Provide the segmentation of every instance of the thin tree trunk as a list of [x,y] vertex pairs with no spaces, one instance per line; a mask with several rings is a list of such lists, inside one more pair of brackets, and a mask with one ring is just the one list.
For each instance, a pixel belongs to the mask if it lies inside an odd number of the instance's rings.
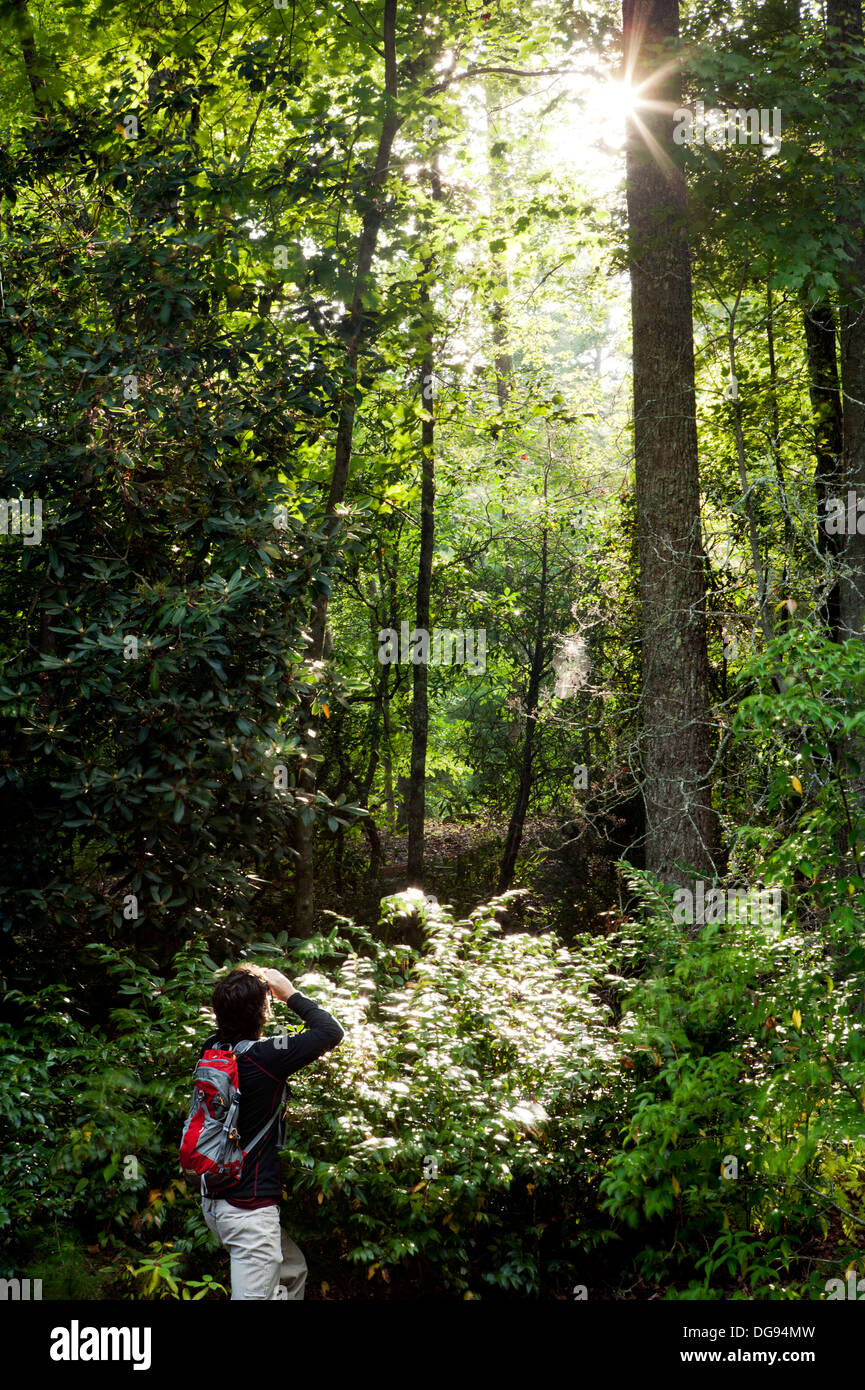
[[684,865],[711,875],[718,838],[717,820],[711,805],[707,646],[695,403],[691,276],[683,172],[673,165],[673,110],[681,105],[681,82],[665,41],[679,38],[678,0],[623,0],[624,55],[629,78],[642,86],[637,116],[628,120],[626,158],[633,335],[635,464],[641,580],[643,668],[643,789],[647,815],[646,866],[665,882],[685,885],[690,877]]
[[525,820],[528,808],[533,778],[534,745],[541,680],[544,666],[544,642],[545,638],[548,560],[548,530],[545,525],[543,533],[538,617],[535,633],[526,705],[526,727],[516,799],[510,820],[498,880],[498,893],[510,888],[521,843]]
[[[814,481],[818,514],[818,547],[832,573],[836,572],[841,550],[841,538],[828,532],[825,523],[827,499],[841,496],[843,444],[842,405],[837,361],[835,316],[829,299],[823,296],[811,305],[806,293],[803,297],[803,313],[816,460]],[[834,641],[840,641],[840,587],[836,579],[824,600],[820,615]]]
[[[356,274],[347,327],[344,385],[335,445],[334,466],[326,509],[326,522],[336,523],[348,481],[357,401],[358,365],[364,310],[364,299],[384,211],[381,195],[388,174],[393,142],[402,119],[397,106],[396,20],[397,0],[384,0],[383,43],[385,62],[385,86],[384,109],[377,153],[359,239]],[[314,916],[314,818],[298,816],[295,822],[295,928],[300,937],[311,935]],[[315,722],[312,712],[313,694],[308,694],[301,702],[303,729],[302,758],[299,777],[299,794],[309,810],[313,807],[316,783]],[[316,662],[323,658],[328,606],[327,595],[321,595],[312,612],[309,661]]]
[[36,48],[32,22],[27,7],[26,0],[13,0],[13,21],[17,29],[26,73],[37,111],[43,115],[52,113],[53,108],[51,103],[44,99],[46,83],[39,71],[39,61]]
[[[432,392],[433,370],[433,319],[428,282],[434,260],[431,255],[425,259],[420,291],[421,314],[427,325],[426,350],[420,367],[420,397],[426,407],[421,426],[421,495],[420,540],[416,597],[416,628],[429,633],[435,525],[435,477],[434,422]],[[429,718],[428,693],[428,666],[424,661],[413,664],[412,723],[412,741],[409,785],[407,795],[407,820],[408,832],[407,869],[410,880],[416,879],[420,887],[424,864],[425,784]],[[432,163],[432,197],[437,202],[441,193],[437,155]]]
[[[737,391],[733,397],[735,437],[740,485],[743,504],[747,518],[752,562],[755,578],[757,608],[764,637],[768,643],[774,635],[768,600],[768,576],[763,567],[760,552],[757,518],[748,480],[741,401]],[[747,265],[743,269],[735,303],[729,314],[728,331],[728,346],[731,380],[736,382],[737,374],[735,325],[739,306],[747,277]]]
[[[384,666],[386,677],[383,688],[382,705],[383,736],[382,743],[382,757],[385,798],[389,830],[394,831],[396,823],[396,807],[393,768],[392,737],[390,711],[391,707],[391,694],[389,680],[389,666]],[[395,570],[387,574],[388,610],[385,626],[394,628],[397,618],[397,586]],[[383,595],[385,591],[384,568],[381,555],[378,559],[379,584]],[[397,679],[395,690],[399,683]]]
[[[845,237],[850,260],[840,265],[838,301],[843,442],[841,495],[846,502],[851,492],[855,495],[857,519],[860,505],[865,506],[865,297],[865,237],[858,212],[845,210],[843,197],[837,220]],[[839,577],[839,638],[844,641],[865,636],[865,535],[860,534],[857,526],[845,535]],[[863,43],[863,17],[861,0],[827,0],[828,46],[833,67],[844,73],[848,62],[843,46],[852,45],[861,59]],[[865,804],[865,739],[855,735],[844,740],[838,754],[850,771],[850,789],[860,808]],[[851,123],[852,150],[849,145],[832,151],[838,164],[857,167],[864,94],[861,79],[851,85],[845,82],[844,99],[852,101],[860,119]],[[842,852],[850,852],[845,864],[848,872],[860,873],[860,846],[843,831]],[[861,175],[846,192],[849,202],[862,197]],[[839,180],[838,194],[844,186]]]
[[[359,790],[362,805],[367,808],[374,784],[380,749],[380,728],[382,720],[383,700],[386,689],[388,669],[387,665],[383,665],[380,673],[378,687],[372,701],[367,737],[369,751],[366,768]],[[377,641],[377,634],[380,629],[376,626],[372,640]]]
[[396,811],[392,759],[390,705],[390,696],[386,685],[383,697],[382,716],[383,728],[382,747],[381,751],[386,809],[389,829],[393,830],[395,825]]
[[[841,268],[839,299],[841,378],[843,393],[843,458],[842,469],[844,493],[854,490],[858,501],[865,501],[865,299],[861,296],[865,278],[865,240],[859,219],[842,214],[840,219],[853,260]],[[846,536],[840,587],[841,637],[862,637],[865,630],[865,537],[857,531]],[[863,40],[862,0],[827,0],[828,45],[835,66],[843,70],[846,64],[844,45],[852,45],[861,51]],[[849,94],[854,103],[863,100],[859,83]],[[858,154],[858,146],[856,151],[838,150],[838,157]],[[851,193],[857,194],[862,191],[856,187]],[[859,129],[851,126],[851,134]]]
[[783,519],[785,543],[785,571],[784,576],[785,596],[789,577],[789,565],[793,550],[795,540],[786,491],[786,485],[781,448],[781,433],[775,345],[774,310],[771,286],[767,280],[766,291],[767,319],[766,324],[767,344],[770,372],[770,398],[772,429],[770,447],[778,483],[780,504],[783,512]]

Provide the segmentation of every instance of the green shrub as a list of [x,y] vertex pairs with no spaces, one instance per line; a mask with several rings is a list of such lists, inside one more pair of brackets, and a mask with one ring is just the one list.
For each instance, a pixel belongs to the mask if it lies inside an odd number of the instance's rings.
[[[782,1297],[794,1254],[809,1236],[827,1233],[832,1212],[848,1212],[843,1234],[853,1239],[864,1163],[861,1081],[862,1036],[852,1011],[865,982],[860,971],[842,976],[831,943],[792,930],[782,934],[749,924],[707,924],[694,939],[672,923],[672,904],[656,881],[634,872],[631,885],[642,895],[646,917],[640,928],[620,940],[623,961],[639,959],[641,974],[627,996],[619,1037],[634,1084],[620,1150],[612,1156],[603,1180],[603,1210],[641,1233],[646,1243],[636,1263],[642,1275],[666,1284],[682,1280],[703,1297],[734,1279],[747,1283],[756,1297]],[[835,1183],[835,1203],[822,1188],[827,1176]]]
[[[387,945],[344,918],[310,941],[263,938],[248,953],[262,964],[277,964],[339,1019],[346,1032],[340,1047],[291,1079],[284,1175],[284,1221],[309,1258],[312,1290],[328,1284],[342,1297],[570,1297],[575,1285],[652,1288],[671,1298],[797,1298],[820,1295],[806,1255],[809,1242],[830,1238],[840,1266],[855,1253],[865,1181],[861,1033],[855,1011],[865,983],[839,933],[802,933],[790,915],[780,935],[757,926],[710,924],[694,939],[673,922],[671,896],[645,874],[630,873],[643,910],[617,932],[565,950],[554,933],[505,933],[494,901],[459,921],[412,889],[382,903]],[[20,1235],[27,1221],[40,1234],[56,1226],[104,1254],[100,1278],[118,1297],[214,1297],[228,1282],[228,1261],[201,1218],[198,1195],[179,1173],[177,1151],[195,1062],[212,1022],[208,1002],[219,967],[200,942],[186,945],[162,975],[142,956],[95,943],[90,952],[118,999],[104,1028],[87,1023],[84,998],[70,987],[6,996],[17,1022],[0,1024],[0,1213],[12,1274],[29,1248]],[[423,948],[402,943],[421,921]],[[274,1026],[300,1026],[290,1010]]]
[[419,1277],[452,1293],[478,1294],[492,1288],[525,1294],[539,1293],[546,1268],[581,1259],[586,1243],[605,1237],[601,1229],[584,1237],[577,1229],[577,1216],[585,1220],[600,1173],[600,1139],[614,1050],[608,1010],[589,993],[600,968],[597,953],[565,951],[554,936],[505,935],[490,907],[479,908],[467,921],[455,922],[441,909],[430,909],[410,891],[383,904],[392,935],[398,934],[400,914],[415,910],[425,917],[426,943],[420,956],[399,944],[378,952],[376,960],[357,954],[344,960],[335,983],[315,979],[317,996],[327,997],[349,1036],[325,1067],[310,1072],[287,1154],[289,1200],[311,1242],[321,1230],[316,1203],[339,1238],[340,1253],[375,1277],[413,1260]]
[[[279,941],[259,943],[256,959],[277,961],[342,1022],[347,1034],[340,1048],[294,1078],[285,1168],[288,1223],[315,1263],[340,1277],[409,1278],[453,1294],[538,1293],[545,1278],[568,1278],[588,1247],[610,1234],[590,1220],[591,1194],[600,1178],[602,1128],[611,1124],[606,1092],[614,1064],[609,1009],[589,993],[602,967],[598,951],[568,952],[551,936],[505,935],[490,906],[457,923],[410,892],[384,903],[393,941],[402,917],[426,916],[426,947],[377,946],[365,930],[345,923],[286,952]],[[132,1268],[148,1268],[154,1297],[165,1291],[163,1253],[171,1251],[170,1273],[188,1283],[211,1269],[215,1245],[176,1163],[195,1059],[210,1025],[207,1007],[216,967],[198,944],[178,953],[171,975],[159,976],[144,961],[102,944],[91,949],[123,999],[111,1012],[109,1029],[92,1031],[69,1012],[60,986],[34,1000],[14,994],[23,1022],[4,1026],[6,1047],[0,1116],[5,1133],[0,1158],[4,1198],[0,1218],[10,1228],[26,1216],[71,1221],[108,1249],[126,1250]]]

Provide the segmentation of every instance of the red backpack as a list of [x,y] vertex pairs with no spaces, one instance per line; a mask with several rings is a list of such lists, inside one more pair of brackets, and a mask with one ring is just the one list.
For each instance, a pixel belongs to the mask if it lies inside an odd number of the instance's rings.
[[254,1045],[252,1041],[243,1040],[226,1049],[206,1050],[195,1067],[193,1093],[182,1136],[179,1154],[180,1166],[187,1175],[201,1176],[201,1196],[208,1196],[239,1181],[246,1155],[253,1150],[280,1116],[280,1105],[244,1150],[241,1146],[237,1122],[241,1096],[236,1058]]

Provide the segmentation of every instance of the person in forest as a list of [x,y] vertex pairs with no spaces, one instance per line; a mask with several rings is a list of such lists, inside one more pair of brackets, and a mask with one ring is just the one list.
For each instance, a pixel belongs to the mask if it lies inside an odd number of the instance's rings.
[[[243,1149],[281,1105],[286,1078],[337,1046],[345,1034],[338,1022],[315,1002],[301,994],[281,971],[246,965],[233,970],[215,986],[212,1003],[218,1029],[201,1048],[227,1047],[247,1038],[254,1045],[236,1057],[241,1096],[238,1128]],[[308,1267],[301,1250],[280,1226],[279,1202],[282,1190],[278,1154],[282,1144],[281,1121],[274,1121],[261,1141],[245,1154],[240,1180],[225,1191],[201,1197],[204,1220],[231,1256],[231,1300],[303,1299]],[[307,1024],[300,1034],[265,1038],[260,1035],[270,1011],[270,995],[282,1000]]]

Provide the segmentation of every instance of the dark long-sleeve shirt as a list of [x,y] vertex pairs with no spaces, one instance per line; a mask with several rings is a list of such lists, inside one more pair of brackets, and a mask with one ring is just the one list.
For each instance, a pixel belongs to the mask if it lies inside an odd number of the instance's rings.
[[[238,1125],[241,1147],[245,1147],[279,1106],[285,1079],[338,1045],[345,1034],[338,1022],[311,999],[296,991],[285,1003],[308,1025],[297,1035],[261,1039],[237,1058],[239,1085],[241,1096]],[[240,1182],[212,1196],[244,1209],[277,1204],[281,1195],[279,1164],[278,1121],[274,1121],[270,1129],[254,1150],[246,1152]],[[211,1034],[201,1051],[216,1047],[220,1041],[218,1034]]]

